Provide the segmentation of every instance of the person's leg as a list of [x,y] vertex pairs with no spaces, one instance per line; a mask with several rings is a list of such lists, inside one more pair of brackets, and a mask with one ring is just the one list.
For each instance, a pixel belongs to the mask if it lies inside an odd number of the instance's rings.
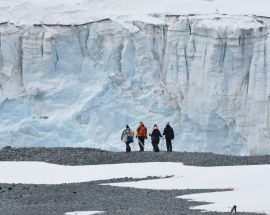
[[141,139],[142,147],[142,151],[144,151],[144,147],[145,139],[143,138]]
[[156,150],[155,142],[152,142],[153,148],[154,153]]
[[166,139],[166,143],[167,151],[170,151],[169,139]]
[[159,151],[158,143],[157,142],[153,142],[154,151],[156,152],[160,152]]
[[140,151],[144,151],[144,138],[140,137],[138,137],[139,144],[140,150]]
[[151,142],[153,147],[153,151],[155,151],[155,145],[153,141]]
[[130,143],[126,143],[126,152],[131,152],[131,148],[129,144]]
[[169,141],[169,151],[172,152],[172,142],[170,138]]
[[159,142],[157,142],[156,145],[156,152],[157,152],[161,151],[159,149]]
[[142,145],[140,137],[138,137],[138,142],[140,150],[138,151],[142,151]]

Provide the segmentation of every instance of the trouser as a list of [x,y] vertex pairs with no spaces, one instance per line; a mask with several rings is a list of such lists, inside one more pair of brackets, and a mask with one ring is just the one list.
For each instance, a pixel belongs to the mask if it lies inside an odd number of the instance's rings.
[[159,152],[159,147],[158,146],[159,142],[155,142],[157,141],[153,142],[152,141],[153,151],[158,152]]
[[144,151],[144,141],[145,141],[144,137],[138,137],[139,144],[140,150],[140,151]]
[[166,139],[166,143],[167,151],[170,151],[171,153],[172,149],[172,144],[171,139]]
[[129,144],[130,143],[126,143],[126,152],[131,152],[131,148]]

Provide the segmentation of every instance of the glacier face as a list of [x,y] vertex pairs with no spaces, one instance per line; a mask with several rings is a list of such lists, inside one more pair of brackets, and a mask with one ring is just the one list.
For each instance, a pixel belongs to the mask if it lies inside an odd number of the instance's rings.
[[270,129],[269,124],[270,98],[269,43],[268,32],[269,21],[265,18],[221,15],[169,16],[159,17],[155,14],[153,18],[162,19],[162,22],[154,23],[132,20],[115,20],[107,19],[79,25],[49,25],[19,26],[9,23],[1,23],[0,28],[0,118],[1,122],[0,131],[1,146],[89,146],[112,150],[124,150],[124,145],[119,139],[123,128],[128,124],[135,129],[139,121],[144,121],[149,131],[156,122],[162,130],[168,120],[173,125],[176,135],[173,149],[184,151],[205,151],[228,154],[270,154]]

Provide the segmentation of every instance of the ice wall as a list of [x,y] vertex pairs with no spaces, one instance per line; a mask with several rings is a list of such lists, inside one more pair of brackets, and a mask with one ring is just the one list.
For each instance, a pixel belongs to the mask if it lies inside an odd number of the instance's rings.
[[159,17],[155,15],[159,22],[128,21],[107,19],[79,25],[49,25],[19,26],[9,23],[1,23],[0,28],[0,141],[1,146],[9,145],[16,146],[88,146],[114,150],[124,150],[124,145],[119,139],[123,128],[128,124],[135,129],[139,121],[144,121],[150,132],[154,123],[158,123],[161,130],[169,120],[175,129],[176,137],[174,144],[174,149],[185,151],[206,151],[229,154],[270,154],[270,130],[269,123],[270,101],[270,72],[268,66],[269,56],[268,21],[254,17],[217,15],[209,16],[171,16]]

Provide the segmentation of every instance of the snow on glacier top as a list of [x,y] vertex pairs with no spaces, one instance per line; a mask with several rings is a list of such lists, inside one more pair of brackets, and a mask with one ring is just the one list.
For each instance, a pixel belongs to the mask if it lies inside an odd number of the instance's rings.
[[236,0],[168,0],[53,0],[55,1],[47,0],[0,0],[0,22],[6,22],[6,21],[18,24],[18,25],[43,23],[50,24],[80,24],[107,18],[116,18],[120,16],[127,15],[136,19],[147,19],[146,13],[147,14],[155,13],[181,15],[190,14],[208,14],[219,13],[244,15],[249,14],[263,16],[270,16],[270,5],[269,0]]

